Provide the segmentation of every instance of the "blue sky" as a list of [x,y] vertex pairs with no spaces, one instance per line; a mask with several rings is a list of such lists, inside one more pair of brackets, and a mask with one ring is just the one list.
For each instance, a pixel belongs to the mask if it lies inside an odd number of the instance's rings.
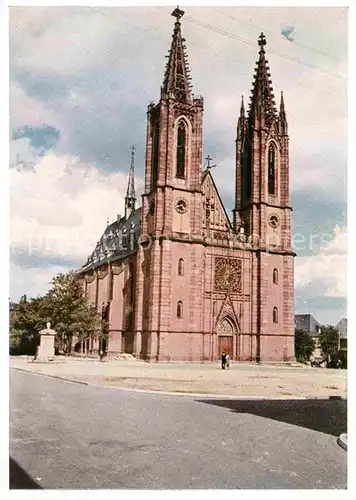
[[[144,165],[146,111],[148,103],[158,99],[174,22],[170,14],[172,7],[110,8],[88,7],[13,7],[10,11],[10,133],[11,298],[16,300],[24,293],[33,296],[44,293],[55,273],[80,266],[91,251],[106,225],[122,212],[130,159],[130,145],[136,144],[137,191],[142,192]],[[295,262],[296,312],[312,312],[320,322],[333,324],[346,314],[346,215],[347,51],[347,8],[293,8],[187,7],[181,25],[186,41],[194,94],[204,96],[204,157],[210,154],[218,165],[213,174],[228,211],[232,211],[234,195],[234,145],[241,94],[248,101],[258,49],[257,39],[262,29],[267,37],[267,55],[277,102],[283,89],[290,135],[290,162],[295,248],[298,254]]]

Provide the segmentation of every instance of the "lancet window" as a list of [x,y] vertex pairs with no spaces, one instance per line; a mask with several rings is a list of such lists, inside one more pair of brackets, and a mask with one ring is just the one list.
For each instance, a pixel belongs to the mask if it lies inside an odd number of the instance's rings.
[[270,144],[268,151],[268,193],[272,195],[276,195],[276,161],[277,157],[276,148],[274,144]]

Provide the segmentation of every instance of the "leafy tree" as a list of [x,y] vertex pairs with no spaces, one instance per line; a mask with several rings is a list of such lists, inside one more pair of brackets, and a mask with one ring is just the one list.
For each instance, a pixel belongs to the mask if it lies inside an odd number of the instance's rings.
[[80,341],[91,336],[101,334],[102,328],[102,323],[100,315],[95,308],[91,307],[83,293],[82,285],[75,273],[72,271],[66,274],[58,274],[52,281],[53,286],[46,296],[46,304],[45,311],[48,319],[51,323],[51,327],[57,331],[57,345],[60,350],[65,353],[70,353],[72,348],[72,339],[74,334],[78,336]]
[[83,293],[82,284],[74,272],[70,272],[66,274],[58,274],[52,281],[52,289],[43,297],[27,300],[26,296],[22,297],[19,304],[10,303],[10,352],[14,354],[35,354],[36,348],[40,341],[39,331],[45,328],[47,322],[51,322],[51,328],[56,330],[55,348],[57,352],[70,353],[72,346],[72,340],[74,333],[80,341],[98,335],[104,338],[107,334],[107,325],[95,308],[89,304]]
[[315,343],[309,332],[301,329],[295,329],[295,354],[297,362],[304,362],[308,361],[313,352],[315,348]]
[[10,352],[16,354],[35,354],[36,348],[39,343],[39,332],[45,325],[45,320],[43,316],[45,302],[45,298],[41,297],[27,300],[26,294],[20,300],[18,304],[10,303]]
[[327,326],[322,326],[320,330],[319,337],[319,341],[320,347],[324,357],[327,361],[328,366],[330,366],[334,363],[331,361],[337,357],[338,347],[338,332],[333,326],[329,325]]

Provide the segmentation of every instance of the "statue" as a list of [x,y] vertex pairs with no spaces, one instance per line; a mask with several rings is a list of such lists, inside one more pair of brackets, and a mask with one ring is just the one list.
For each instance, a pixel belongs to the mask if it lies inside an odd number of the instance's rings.
[[35,361],[47,362],[48,361],[53,361],[55,356],[54,343],[56,332],[55,330],[51,329],[51,322],[46,322],[46,328],[40,331],[40,344],[36,353]]

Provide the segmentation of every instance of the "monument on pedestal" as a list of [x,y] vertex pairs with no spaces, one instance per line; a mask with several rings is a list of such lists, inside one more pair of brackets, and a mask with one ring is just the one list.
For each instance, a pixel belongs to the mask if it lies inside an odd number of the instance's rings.
[[54,343],[56,331],[50,328],[51,324],[48,321],[46,329],[40,330],[40,345],[39,345],[35,360],[45,362],[54,360],[55,354]]

